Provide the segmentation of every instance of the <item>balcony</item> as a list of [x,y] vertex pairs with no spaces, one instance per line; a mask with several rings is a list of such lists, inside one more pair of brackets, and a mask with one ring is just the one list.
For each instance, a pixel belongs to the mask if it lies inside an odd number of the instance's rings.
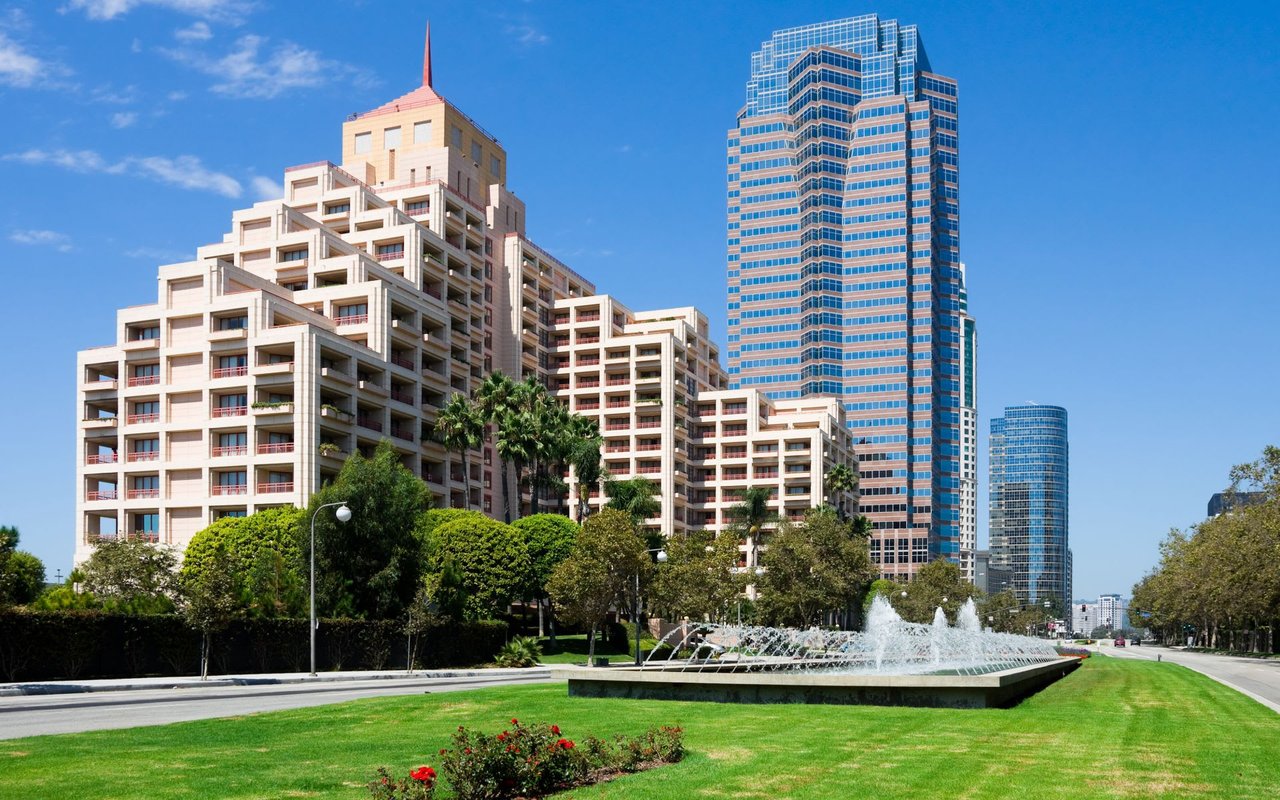
[[159,338],[151,338],[149,339],[139,339],[126,341],[121,345],[121,349],[127,352],[132,352],[143,351],[153,349],[159,349]]
[[254,367],[254,374],[259,375],[287,374],[294,372],[294,362],[289,361],[287,362],[280,362],[260,364]]
[[218,342],[231,341],[248,338],[248,327],[242,327],[240,328],[234,328],[214,331],[209,334],[209,342]]
[[239,405],[235,406],[222,406],[213,408],[211,415],[214,418],[220,418],[242,416],[247,415],[249,409],[247,405]]
[[86,457],[86,462],[88,465],[111,464],[118,463],[119,458],[117,453],[111,452],[112,453],[91,454]]
[[125,537],[130,540],[140,541],[154,544],[159,542],[160,538],[158,531],[136,531]]
[[260,402],[253,405],[253,412],[255,416],[292,414],[294,411],[294,405],[292,401],[274,401],[272,402]]
[[232,446],[216,446],[212,448],[212,457],[218,457],[243,456],[248,455],[248,449],[247,445],[234,445]]
[[413,360],[400,355],[393,354],[389,360],[391,363],[409,370],[415,370],[415,365]]
[[158,385],[160,382],[160,377],[157,375],[135,375],[127,378],[127,386],[130,388],[145,386]]
[[585,322],[598,321],[601,315],[597,312],[586,312],[584,313],[579,313],[577,320],[579,322]]
[[257,445],[256,452],[261,455],[290,454],[294,452],[295,446],[293,442],[272,442]]
[[608,400],[605,407],[612,409],[617,408],[625,408],[630,405],[630,401],[626,400]]
[[416,403],[414,396],[410,393],[396,388],[390,390],[389,396],[393,400],[408,405],[415,405]]
[[385,262],[399,260],[403,259],[405,256],[405,252],[402,248],[398,250],[390,250],[383,252],[378,252],[375,257],[378,262]]
[[81,385],[85,392],[111,391],[117,389],[119,383],[116,379],[102,379],[98,380],[90,380],[86,381]]
[[357,417],[357,425],[376,432],[383,432],[383,423],[363,414]]
[[126,499],[132,500],[137,499],[154,499],[159,497],[159,488],[141,488],[139,489],[128,489],[126,492]]
[[[248,366],[237,366],[235,367],[216,368],[212,370],[212,378],[217,379],[235,377],[241,377],[248,374]],[[159,382],[157,377],[156,382]]]
[[338,326],[364,324],[368,322],[368,313],[364,314],[357,314],[345,315],[334,317],[334,323]]
[[589,356],[580,358],[575,362],[579,366],[588,366],[597,365],[601,362],[598,356]]
[[131,451],[126,454],[127,462],[131,463],[158,461],[159,455],[158,450],[147,450],[145,451]]
[[278,482],[266,482],[257,484],[257,491],[259,494],[290,493],[294,491],[294,483],[291,481],[280,481]]
[[101,428],[116,427],[119,422],[117,417],[111,416],[109,417],[87,417],[82,420],[83,425],[87,428]]
[[611,377],[607,378],[606,383],[607,386],[619,386],[628,384],[630,381],[629,377]]
[[644,466],[639,466],[634,470],[638,474],[656,474],[661,472],[661,467],[654,465],[648,465]]
[[390,435],[396,438],[406,441],[414,441],[414,435],[411,426],[393,425],[390,428]]
[[86,500],[91,502],[95,501],[112,500],[118,499],[118,492],[114,489],[109,490],[96,490],[86,492]]
[[235,496],[248,494],[248,488],[247,484],[215,484],[210,491],[213,496]]
[[645,419],[637,421],[635,428],[642,429],[657,428],[661,426],[661,421],[657,419]]
[[139,414],[131,414],[127,416],[127,424],[139,424],[154,423],[159,421],[159,413],[141,413]]
[[320,412],[321,417],[332,419],[345,423],[350,423],[352,419],[352,414],[330,405],[321,405]]

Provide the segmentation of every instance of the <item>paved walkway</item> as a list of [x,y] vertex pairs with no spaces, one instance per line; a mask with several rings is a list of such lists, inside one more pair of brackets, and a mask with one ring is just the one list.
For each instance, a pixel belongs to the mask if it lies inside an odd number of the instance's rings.
[[1260,659],[1185,651],[1175,648],[1148,646],[1133,646],[1118,648],[1111,645],[1095,646],[1094,650],[1108,656],[1123,658],[1168,661],[1201,673],[1250,697],[1280,714],[1280,659]]

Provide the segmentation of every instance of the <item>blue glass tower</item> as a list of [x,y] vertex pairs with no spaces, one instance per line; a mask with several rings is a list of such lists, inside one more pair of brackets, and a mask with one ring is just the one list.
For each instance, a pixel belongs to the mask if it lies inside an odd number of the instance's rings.
[[963,392],[966,356],[965,303],[958,234],[958,94],[955,80],[933,73],[916,27],[869,15],[777,31],[752,57],[745,104],[727,135],[728,367],[733,386],[757,387],[772,397],[841,396],[860,462],[862,510],[874,523],[870,552],[883,577],[907,579],[929,560],[946,557],[971,572],[973,507],[962,467],[964,409],[972,410],[973,392]]
[[1071,563],[1068,536],[1068,422],[1066,410],[1058,406],[1030,405],[1006,408],[1004,416],[991,420],[990,451],[990,544],[992,567],[1011,571],[1014,590],[1023,604],[1038,604],[1047,599],[1068,603],[1071,599]]

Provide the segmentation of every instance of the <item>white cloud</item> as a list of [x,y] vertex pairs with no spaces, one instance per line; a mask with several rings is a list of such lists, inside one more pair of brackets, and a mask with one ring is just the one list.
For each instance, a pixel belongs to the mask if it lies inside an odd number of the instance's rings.
[[203,21],[196,21],[190,26],[175,31],[174,36],[177,40],[184,42],[193,42],[206,41],[212,38],[212,32],[208,24]]
[[30,54],[18,43],[10,39],[4,32],[0,30],[0,85],[6,85],[25,88],[39,84],[53,72],[60,72],[61,68],[56,67]]
[[366,73],[350,65],[324,58],[317,52],[287,41],[270,48],[266,47],[268,38],[256,35],[245,35],[237,40],[232,51],[221,57],[213,57],[207,54],[188,50],[160,49],[163,54],[215,79],[211,91],[233,97],[265,99],[273,98],[291,89],[319,87],[332,81],[345,80],[359,84],[371,82]]
[[269,200],[282,199],[284,192],[284,188],[282,184],[269,178],[261,176],[254,176],[249,181],[252,192],[256,195],[258,200]]
[[128,250],[123,253],[124,257],[140,259],[162,263],[176,263],[191,260],[192,253],[143,246]]
[[105,84],[94,88],[90,91],[88,99],[93,102],[111,105],[129,105],[138,101],[138,88],[134,85],[127,85],[122,88],[118,89],[109,84]]
[[122,129],[130,127],[136,123],[138,116],[137,112],[120,112],[111,115],[110,122],[111,126],[116,129]]
[[15,230],[10,233],[9,240],[19,244],[52,247],[61,252],[70,252],[73,248],[66,234],[50,230],[36,229],[27,229],[25,230]]
[[135,54],[141,53],[143,50],[142,40],[138,38],[134,38],[131,43],[131,52]]
[[69,151],[64,149],[50,150],[31,149],[23,152],[5,155],[2,159],[33,165],[51,165],[79,173],[128,174],[190,190],[207,191],[233,198],[239,197],[242,193],[241,184],[231,176],[206,168],[196,156],[183,155],[172,158],[163,156],[129,156],[112,164],[93,150]]
[[91,20],[111,20],[139,7],[152,6],[207,19],[218,20],[238,25],[256,4],[250,0],[70,0],[60,11],[81,10]]
[[173,91],[167,94],[167,99],[171,101],[179,101],[183,100],[187,98],[187,93],[182,91]]
[[522,45],[529,46],[546,44],[550,41],[550,37],[542,31],[532,25],[524,24],[509,24],[505,29],[506,34],[515,38],[516,42]]

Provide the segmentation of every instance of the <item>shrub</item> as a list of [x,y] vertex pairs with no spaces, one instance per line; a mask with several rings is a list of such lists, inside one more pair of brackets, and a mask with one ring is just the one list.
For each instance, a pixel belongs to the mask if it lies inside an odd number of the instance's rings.
[[538,641],[535,637],[516,636],[506,643],[498,653],[496,660],[498,666],[506,668],[523,668],[535,666],[538,662],[542,654]]
[[411,772],[408,777],[398,780],[393,778],[384,767],[378,768],[376,779],[367,785],[376,800],[430,800],[435,796],[436,780],[436,771],[429,766],[422,766]]
[[[609,741],[588,737],[580,746],[564,736],[558,726],[545,724],[525,726],[512,718],[511,727],[494,736],[471,731],[460,725],[452,740],[453,748],[440,750],[441,770],[458,800],[499,800],[522,797],[539,797],[558,791],[599,781],[620,772],[631,772],[665,763],[673,763],[683,759],[683,730],[678,727],[651,728],[640,737],[618,736]],[[408,794],[423,790],[409,782],[417,776],[431,775],[426,791],[435,791],[435,772],[428,767],[418,767],[408,779],[394,780],[383,767],[369,787],[375,800],[432,797],[430,793]]]

